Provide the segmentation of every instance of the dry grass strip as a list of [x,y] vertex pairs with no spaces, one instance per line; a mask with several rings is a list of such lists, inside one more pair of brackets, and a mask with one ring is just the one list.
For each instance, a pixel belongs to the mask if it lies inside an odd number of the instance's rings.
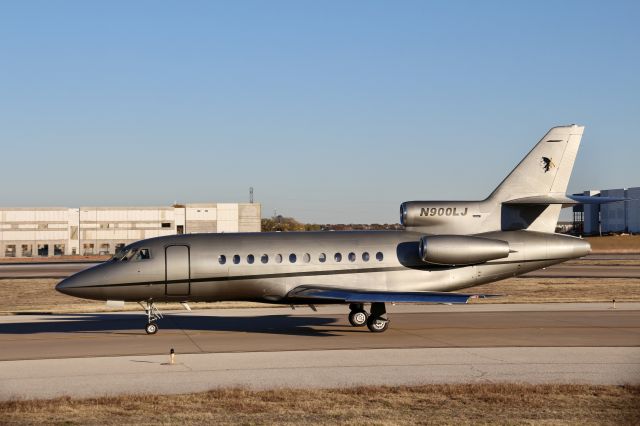
[[242,389],[222,389],[201,393],[167,396],[141,395],[84,399],[61,398],[50,400],[0,402],[0,416],[3,424],[14,425],[57,424],[73,425],[122,424],[338,424],[368,425],[415,424],[446,424],[467,425],[490,424],[577,424],[585,425],[604,424],[626,425],[637,424],[640,418],[640,386],[538,385],[495,384],[459,384],[407,387],[364,387],[348,389],[251,391]]
[[610,302],[614,299],[618,302],[640,302],[640,278],[512,278],[467,289],[460,292],[467,292],[505,295],[502,297],[478,300],[477,303],[554,303],[563,302],[567,303],[586,302]]
[[601,253],[640,253],[640,235],[611,235],[613,236],[593,237],[587,237],[586,240],[590,243],[594,254]]

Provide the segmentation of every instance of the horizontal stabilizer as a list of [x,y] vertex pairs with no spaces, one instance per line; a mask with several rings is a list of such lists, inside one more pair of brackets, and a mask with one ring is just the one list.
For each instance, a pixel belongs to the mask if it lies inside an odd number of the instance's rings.
[[514,199],[503,202],[503,204],[516,205],[542,205],[561,204],[567,206],[579,204],[603,204],[629,200],[626,198],[591,196],[556,194],[543,194],[545,195],[529,196],[527,197]]
[[329,301],[337,303],[372,303],[376,302],[399,303],[466,303],[471,298],[476,298],[497,297],[497,295],[469,294],[465,294],[445,292],[404,292],[382,291],[366,291],[350,289],[341,289],[330,287],[325,287],[301,286],[292,290],[288,295],[288,299],[315,300]]

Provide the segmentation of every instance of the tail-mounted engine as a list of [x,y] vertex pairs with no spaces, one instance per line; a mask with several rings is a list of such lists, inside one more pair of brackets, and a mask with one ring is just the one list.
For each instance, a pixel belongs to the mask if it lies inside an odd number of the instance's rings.
[[435,235],[433,236],[424,236],[420,239],[419,246],[419,257],[425,262],[441,265],[469,265],[483,263],[492,260],[508,257],[510,250],[509,244],[505,241],[480,237],[471,236],[449,235]]

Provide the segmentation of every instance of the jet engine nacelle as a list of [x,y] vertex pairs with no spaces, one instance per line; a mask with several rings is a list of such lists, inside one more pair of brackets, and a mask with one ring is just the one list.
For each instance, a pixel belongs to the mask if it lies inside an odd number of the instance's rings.
[[420,239],[419,246],[419,256],[425,262],[442,265],[467,265],[483,263],[488,261],[507,257],[510,252],[509,244],[505,241],[473,236],[447,235],[436,235],[432,236],[424,236]]

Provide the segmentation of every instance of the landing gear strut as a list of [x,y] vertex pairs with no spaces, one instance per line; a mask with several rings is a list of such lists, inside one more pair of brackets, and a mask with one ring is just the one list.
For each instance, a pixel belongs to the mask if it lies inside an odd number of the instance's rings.
[[138,303],[143,307],[148,318],[145,328],[146,333],[151,335],[157,333],[158,329],[159,329],[156,321],[163,318],[162,314],[157,308],[153,302],[154,301],[150,301],[146,301],[146,306],[141,302]]
[[380,302],[376,302],[371,304],[371,313],[367,321],[367,326],[370,331],[376,333],[380,333],[386,331],[389,325],[389,320],[383,317],[386,313],[385,303]]
[[360,303],[353,303],[349,305],[350,310],[349,317],[349,321],[352,326],[357,327],[361,327],[367,325],[367,320],[369,316],[364,309],[364,305]]

